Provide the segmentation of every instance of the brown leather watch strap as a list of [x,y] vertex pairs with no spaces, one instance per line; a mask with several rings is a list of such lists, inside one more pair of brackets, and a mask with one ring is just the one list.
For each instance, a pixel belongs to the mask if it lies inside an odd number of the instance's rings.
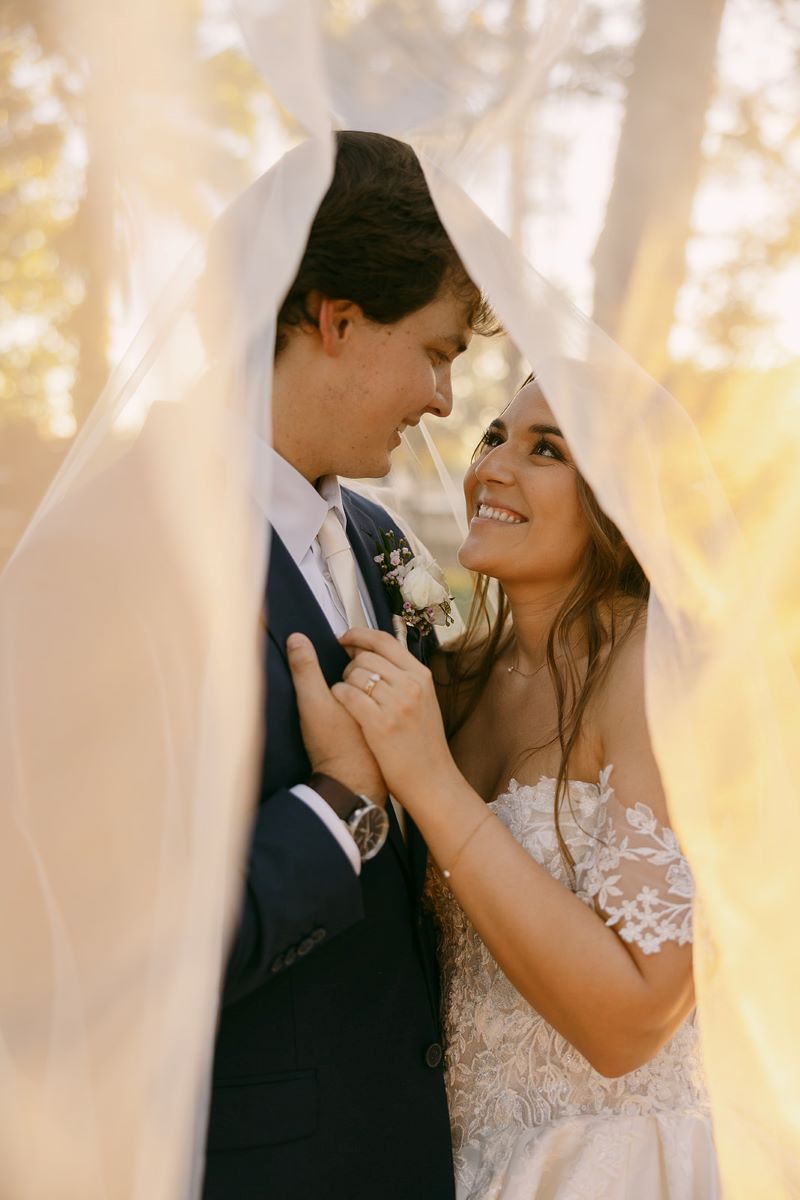
[[358,808],[363,806],[363,801],[353,792],[343,784],[332,777],[320,772],[314,772],[308,782],[309,786],[321,796],[341,819],[346,821]]

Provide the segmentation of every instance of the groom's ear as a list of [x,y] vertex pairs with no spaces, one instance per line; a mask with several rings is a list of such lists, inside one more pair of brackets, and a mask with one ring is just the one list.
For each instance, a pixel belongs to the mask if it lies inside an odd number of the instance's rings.
[[351,338],[356,321],[363,318],[362,309],[355,303],[345,300],[335,300],[313,293],[308,299],[308,309],[315,317],[324,352],[330,357],[338,357]]

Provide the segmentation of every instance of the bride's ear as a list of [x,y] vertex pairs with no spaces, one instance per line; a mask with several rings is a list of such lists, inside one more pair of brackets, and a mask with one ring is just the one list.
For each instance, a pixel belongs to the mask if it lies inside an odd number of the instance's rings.
[[349,300],[335,300],[312,293],[307,301],[309,314],[316,317],[316,322],[324,352],[330,357],[338,357],[351,338],[355,324],[363,315],[362,308]]

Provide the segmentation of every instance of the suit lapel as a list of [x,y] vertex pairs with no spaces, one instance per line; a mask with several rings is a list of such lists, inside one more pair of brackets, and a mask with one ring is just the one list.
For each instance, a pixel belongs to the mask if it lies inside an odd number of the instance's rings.
[[268,633],[289,668],[285,642],[292,632],[302,632],[311,639],[316,649],[322,671],[329,686],[340,680],[350,658],[339,643],[324,614],[298,568],[277,533],[273,529],[272,534],[267,596]]
[[[288,667],[286,640],[292,632],[303,632],[314,644],[323,674],[329,686],[340,680],[350,658],[339,643],[322,610],[279,536],[273,529],[267,592],[268,633]],[[348,532],[369,591],[381,628],[391,631],[391,613],[382,583],[374,563],[369,561],[368,537],[362,532],[356,533],[348,511]],[[389,841],[400,860],[405,872],[409,872],[409,856],[394,812],[390,811],[390,826]]]
[[[374,522],[353,504],[347,492],[343,490],[343,503],[347,518],[347,533],[370,595],[379,629],[394,635],[392,614],[387,593],[382,581],[380,569],[373,559],[379,548],[379,531]],[[416,898],[420,895],[424,885],[427,863],[427,846],[410,816],[406,814],[407,845],[392,811],[390,829],[390,841],[402,860],[405,868],[411,871]],[[416,635],[411,631],[408,648],[413,652],[419,647]],[[416,657],[421,658],[421,654],[417,652]],[[395,523],[387,522],[390,527]]]
[[[379,548],[379,532],[373,521],[350,502],[347,492],[343,490],[344,505],[347,517],[347,533],[372,600],[379,628],[394,635],[393,618],[386,589],[383,584],[380,569],[373,559]],[[424,644],[415,630],[409,629],[407,647],[420,661],[425,661]],[[394,522],[387,521],[388,529],[394,528]]]
[[381,577],[380,570],[373,558],[378,551],[378,531],[370,519],[363,514],[350,502],[348,494],[343,490],[343,502],[347,518],[347,534],[371,598],[378,627],[386,632],[393,633],[392,616],[388,596]]

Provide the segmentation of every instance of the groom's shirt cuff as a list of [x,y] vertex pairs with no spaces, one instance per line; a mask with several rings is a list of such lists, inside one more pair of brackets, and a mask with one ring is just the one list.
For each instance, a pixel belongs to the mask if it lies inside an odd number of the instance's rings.
[[316,814],[339,844],[357,875],[360,875],[361,865],[361,856],[354,840],[350,834],[345,824],[322,797],[308,785],[300,784],[290,789],[292,794],[308,806]]

